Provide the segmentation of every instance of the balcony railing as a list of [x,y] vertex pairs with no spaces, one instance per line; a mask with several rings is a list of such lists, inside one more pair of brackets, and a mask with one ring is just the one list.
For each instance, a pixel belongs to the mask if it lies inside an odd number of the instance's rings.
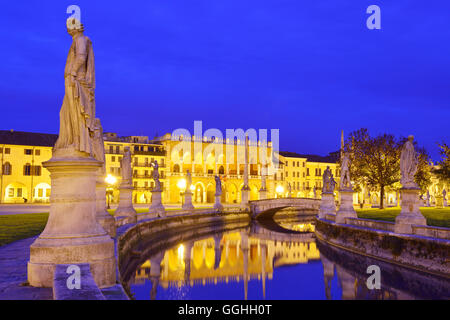
[[[133,166],[136,167],[144,167],[153,168],[152,164],[150,162],[146,163],[133,162]],[[164,164],[160,164],[158,163],[159,168],[164,168],[167,166]]]
[[166,156],[166,151],[133,151],[133,154],[138,155],[142,155],[159,156]]

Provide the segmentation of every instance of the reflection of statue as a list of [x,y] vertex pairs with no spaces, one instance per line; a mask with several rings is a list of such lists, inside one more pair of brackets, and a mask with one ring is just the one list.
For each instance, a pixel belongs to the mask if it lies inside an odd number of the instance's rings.
[[346,151],[343,155],[341,163],[341,170],[340,189],[343,190],[352,190],[352,188],[349,169],[350,169],[350,160],[349,155]]
[[154,168],[152,175],[153,178],[155,182],[155,187],[154,191],[160,191],[161,189],[161,185],[159,179],[159,166],[157,161],[156,159],[152,165]]
[[417,171],[418,162],[418,158],[414,148],[413,142],[414,136],[410,135],[407,142],[404,145],[402,149],[400,159],[401,179],[401,183],[404,188],[417,188],[417,185],[414,180],[414,177]]
[[101,176],[106,174],[106,168],[105,153],[103,135],[103,131],[100,120],[99,118],[95,118],[94,127],[93,151],[94,158],[97,160],[102,162],[103,164],[101,172]]
[[289,181],[288,184],[288,197],[291,197],[291,185]]
[[216,189],[216,193],[214,194],[218,195],[221,195],[222,193],[222,189],[220,177],[217,174],[215,177]]
[[131,153],[128,147],[126,147],[125,150],[124,155],[121,162],[122,174],[122,182],[124,185],[131,184],[132,178],[131,159]]
[[446,191],[447,190],[443,189],[442,193],[444,200],[446,197]]
[[314,198],[318,197],[317,196],[317,190],[316,186],[314,186],[313,191]]
[[65,81],[65,94],[60,112],[60,125],[59,136],[54,148],[55,152],[62,150],[68,150],[70,156],[77,152],[86,152],[93,157],[92,139],[94,132],[95,106],[95,71],[93,50],[91,40],[83,34],[84,29],[81,23],[77,29],[75,25],[67,31],[72,36],[73,41],[69,51],[66,63],[64,75]]
[[329,166],[328,165],[325,171],[324,170],[323,179],[323,187],[322,192],[325,193],[333,193],[335,188],[336,183],[333,177],[331,170]]

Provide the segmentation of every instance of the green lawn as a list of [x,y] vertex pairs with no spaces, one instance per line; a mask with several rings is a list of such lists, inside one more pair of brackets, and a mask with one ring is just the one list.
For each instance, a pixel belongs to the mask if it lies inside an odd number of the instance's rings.
[[43,230],[46,224],[48,217],[49,213],[34,213],[32,214],[24,214],[4,215],[0,215],[0,246],[4,245],[11,242],[30,237],[40,234]]
[[[420,210],[427,220],[427,224],[433,226],[445,227],[450,228],[450,207],[439,209],[432,207],[421,207]],[[396,207],[392,208],[380,209],[375,208],[369,209],[357,209],[356,211],[359,218],[360,218],[389,221],[394,222],[396,217],[400,212],[400,207]]]

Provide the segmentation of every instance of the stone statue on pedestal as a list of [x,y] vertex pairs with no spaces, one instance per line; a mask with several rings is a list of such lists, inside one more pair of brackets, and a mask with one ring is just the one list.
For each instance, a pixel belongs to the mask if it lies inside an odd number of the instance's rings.
[[186,192],[191,192],[191,189],[190,189],[192,185],[192,178],[191,174],[188,169],[186,175],[186,177],[187,184],[186,185]]
[[322,193],[333,193],[335,188],[336,182],[334,179],[333,175],[329,166],[328,165],[325,171],[324,170],[323,179],[323,186]]
[[215,177],[216,190],[215,194],[217,195],[221,195],[222,193],[222,189],[220,177],[217,174]]
[[292,190],[290,182],[288,182],[288,197],[291,197],[292,195],[291,190]]
[[404,145],[402,149],[400,159],[401,179],[401,183],[404,188],[418,188],[418,185],[414,182],[414,177],[417,171],[418,161],[418,157],[416,153],[414,147],[413,142],[414,136],[410,135],[407,142]]
[[65,94],[60,112],[60,127],[58,139],[54,147],[54,151],[57,156],[94,156],[93,151],[93,139],[95,127],[95,69],[93,49],[91,40],[83,34],[84,28],[82,24],[79,24],[80,28],[68,28],[68,32],[72,37],[72,44],[69,51],[66,63],[64,75],[65,81]]
[[350,158],[348,153],[344,151],[341,163],[341,174],[340,185],[339,189],[342,190],[352,190],[352,186],[350,176]]
[[161,185],[159,179],[159,166],[157,161],[156,159],[152,165],[154,168],[152,175],[153,178],[155,182],[155,189],[152,191],[161,191]]
[[122,174],[122,184],[125,185],[131,185],[132,181],[132,170],[131,161],[132,163],[131,157],[131,153],[128,146],[125,149],[124,155],[121,162]]
[[53,150],[53,156],[50,160],[43,162],[43,166],[50,172],[52,195],[50,202],[49,218],[43,231],[30,247],[30,257],[27,267],[28,282],[30,286],[51,288],[54,284],[54,271],[57,265],[71,265],[88,264],[96,285],[102,288],[110,287],[116,284],[116,259],[114,253],[114,242],[98,221],[97,208],[97,180],[104,161],[104,155],[100,149],[101,130],[99,122],[95,122],[95,74],[93,48],[90,39],[83,34],[84,28],[80,22],[71,17],[67,22],[67,28],[72,40],[64,72],[65,86],[65,93],[60,113],[60,122],[59,135]]
[[106,173],[106,168],[105,153],[103,135],[103,130],[100,119],[99,118],[95,118],[94,125],[93,147],[93,155],[95,159],[102,162],[103,164],[100,174],[103,175],[107,174]]
[[317,189],[315,185],[313,188],[313,192],[314,198],[317,198]]
[[[427,225],[426,220],[421,213],[419,209],[420,205],[419,196],[420,189],[414,180],[415,173],[417,172],[418,161],[418,157],[414,149],[413,141],[414,137],[410,135],[407,142],[404,145],[402,149],[400,159],[401,179],[400,181],[402,185],[401,194],[402,201],[401,202],[401,213],[396,217],[394,229],[395,233],[408,234],[412,233],[412,225]],[[429,197],[429,193],[427,193],[427,198]]]

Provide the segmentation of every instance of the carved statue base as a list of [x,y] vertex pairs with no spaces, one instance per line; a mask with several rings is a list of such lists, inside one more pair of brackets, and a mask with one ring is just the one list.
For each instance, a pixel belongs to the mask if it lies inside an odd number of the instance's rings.
[[430,203],[429,199],[426,199],[425,207],[426,205],[426,207],[430,207]]
[[396,233],[400,233],[407,234],[412,233],[412,225],[427,225],[426,220],[420,212],[419,207],[420,207],[419,196],[420,188],[413,188],[409,189],[401,188],[401,213],[396,217],[394,230]]
[[194,207],[192,203],[192,193],[189,189],[189,191],[184,192],[184,202],[182,206],[182,209],[185,210],[189,210],[194,209]]
[[114,286],[116,279],[114,248],[114,242],[97,221],[96,216],[96,179],[98,170],[102,163],[90,157],[68,158],[53,158],[42,165],[49,170],[51,177],[51,184],[52,192],[50,206],[50,215],[45,229],[30,247],[30,259],[28,263],[28,281],[32,287],[52,287],[55,267],[58,264],[72,264],[89,263],[96,284],[100,287]]
[[447,200],[445,197],[443,200],[443,207],[447,207]]
[[435,197],[436,201],[436,208],[443,208],[444,206],[444,201],[442,200],[444,200],[442,195],[438,195]]
[[336,214],[336,223],[340,224],[344,224],[345,222],[345,218],[357,218],[357,215],[354,209],[353,204],[353,190],[341,190],[339,191],[340,195],[340,205],[339,209]]
[[133,188],[131,185],[121,185],[119,188],[119,205],[115,213],[115,218],[117,219],[125,217],[127,218],[127,223],[137,223],[137,215],[136,211],[133,206],[132,200],[132,196]]
[[323,191],[319,211],[318,217],[321,219],[325,219],[327,214],[336,215],[336,206],[334,197],[334,193],[324,192]]
[[262,189],[262,187],[259,191],[259,199],[262,200],[267,199],[267,189]]
[[96,206],[97,220],[103,228],[113,239],[116,235],[116,227],[115,220],[113,216],[109,214],[106,208],[106,184],[102,180],[98,179],[96,185]]
[[213,210],[222,211],[223,209],[223,205],[221,203],[221,195],[219,194],[215,194],[215,203],[213,208],[215,209]]
[[248,208],[249,198],[250,189],[248,186],[244,186],[241,190],[241,205],[240,203],[241,208],[246,209]]
[[153,192],[152,190],[152,201],[151,205],[149,209],[149,213],[155,217],[164,217],[166,216],[165,212],[165,208],[162,203],[162,199],[161,195],[162,191],[158,190],[154,190]]

